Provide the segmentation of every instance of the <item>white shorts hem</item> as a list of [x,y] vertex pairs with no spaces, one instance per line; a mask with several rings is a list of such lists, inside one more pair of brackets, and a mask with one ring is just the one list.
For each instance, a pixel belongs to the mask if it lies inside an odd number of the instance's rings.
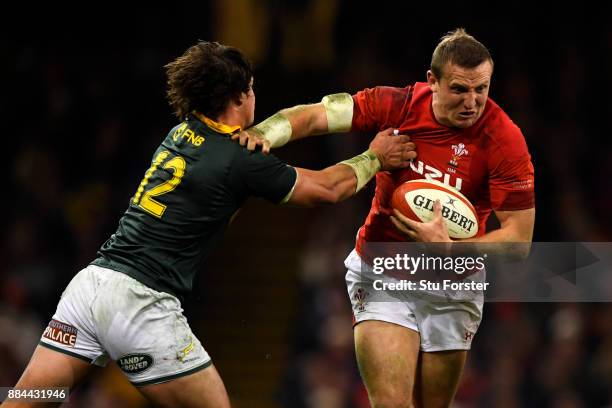
[[205,362],[189,369],[169,374],[161,375],[146,379],[134,381],[130,380],[130,383],[136,387],[142,387],[150,385],[155,385],[168,382],[185,376],[190,375],[207,368],[212,365],[212,359],[208,358]]
[[463,350],[467,351],[471,349],[471,344],[467,345],[463,343],[452,343],[450,344],[445,345],[427,346],[421,346],[421,351],[426,352],[451,351],[454,350]]
[[406,321],[405,319],[397,318],[393,318],[386,315],[373,313],[362,313],[355,316],[355,322],[354,326],[362,322],[367,321],[380,321],[395,324],[412,330],[418,333],[419,331],[418,327],[415,323]]

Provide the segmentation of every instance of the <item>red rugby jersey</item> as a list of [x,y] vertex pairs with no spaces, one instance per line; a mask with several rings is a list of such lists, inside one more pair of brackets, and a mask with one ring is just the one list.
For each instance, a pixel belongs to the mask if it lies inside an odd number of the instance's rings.
[[479,223],[478,236],[485,234],[486,221],[492,210],[509,211],[534,208],[534,170],[524,138],[520,130],[494,101],[488,98],[483,114],[473,126],[464,129],[452,128],[439,124],[435,119],[432,108],[432,93],[427,83],[417,83],[404,88],[380,87],[366,89],[354,95],[353,131],[376,132],[390,127],[399,129],[400,133],[409,135],[417,147],[418,156],[409,168],[390,172],[379,172],[376,177],[376,188],[370,212],[359,232],[356,246],[358,253],[365,242],[404,241],[402,236],[395,228],[388,217],[393,213],[390,202],[394,189],[406,181],[425,178],[438,180],[458,189],[471,201],[477,212]]

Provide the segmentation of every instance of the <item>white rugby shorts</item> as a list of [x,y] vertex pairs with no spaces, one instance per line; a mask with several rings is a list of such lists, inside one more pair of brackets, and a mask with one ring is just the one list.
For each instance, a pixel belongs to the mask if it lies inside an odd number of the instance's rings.
[[363,321],[374,320],[393,323],[420,333],[421,351],[430,352],[449,350],[469,350],[474,336],[482,319],[483,303],[484,297],[480,294],[469,296],[465,300],[458,299],[450,300],[437,294],[414,291],[393,292],[373,289],[373,282],[378,279],[390,282],[394,279],[374,274],[371,268],[363,262],[357,252],[353,250],[345,260],[345,265],[348,270],[345,276],[349,298],[351,302],[355,325]]
[[114,360],[133,385],[140,386],[161,383],[196,372],[211,365],[211,359],[189,327],[179,300],[175,296],[152,289],[123,273],[93,265],[89,265],[74,277],[62,295],[55,314],[44,332],[40,341],[41,345],[100,366],[105,366],[109,358]]

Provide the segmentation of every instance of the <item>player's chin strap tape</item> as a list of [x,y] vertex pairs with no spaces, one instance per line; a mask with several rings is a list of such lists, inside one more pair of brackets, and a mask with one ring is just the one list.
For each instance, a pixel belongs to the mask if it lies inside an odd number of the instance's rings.
[[338,164],[343,164],[352,168],[356,175],[357,179],[357,185],[355,193],[361,190],[375,175],[381,169],[381,164],[376,155],[369,149],[367,151],[350,159],[341,162]]
[[322,98],[322,103],[325,109],[328,123],[328,133],[346,132],[351,129],[354,103],[352,96],[347,93],[339,93],[337,94],[328,95]]

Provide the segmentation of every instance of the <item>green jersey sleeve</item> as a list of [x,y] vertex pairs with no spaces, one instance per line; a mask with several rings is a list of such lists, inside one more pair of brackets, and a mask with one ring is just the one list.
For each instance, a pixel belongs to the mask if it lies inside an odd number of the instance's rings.
[[255,152],[250,152],[245,147],[237,150],[233,160],[231,178],[234,183],[241,184],[248,195],[259,197],[276,204],[280,203],[294,187],[297,179],[297,172],[293,167],[286,164],[273,155],[265,155],[259,151]]

